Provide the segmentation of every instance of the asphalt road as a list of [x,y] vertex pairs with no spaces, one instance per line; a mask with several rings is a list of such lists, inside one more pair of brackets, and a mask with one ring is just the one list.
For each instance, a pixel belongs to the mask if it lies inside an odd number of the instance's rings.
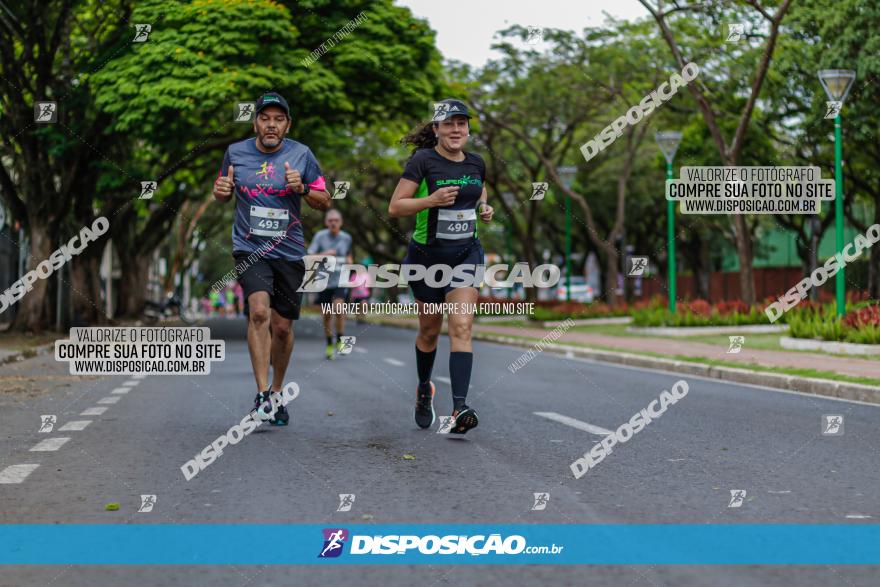
[[[347,332],[358,337],[352,353],[332,362],[323,359],[323,336],[317,321],[307,318],[296,325],[297,341],[287,379],[297,382],[302,392],[292,404],[292,427],[258,429],[188,482],[179,467],[248,413],[255,392],[244,336],[244,321],[212,321],[213,338],[225,338],[227,358],[206,376],[73,377],[49,355],[0,368],[0,523],[292,523],[326,524],[473,523],[493,524],[772,523],[863,524],[880,521],[880,407],[688,377],[689,394],[580,479],[574,479],[569,464],[652,401],[681,378],[673,374],[595,363],[544,352],[513,374],[506,367],[522,355],[523,349],[476,342],[475,368],[468,403],[478,410],[482,424],[462,439],[417,429],[412,416],[415,379],[412,331],[351,323]],[[514,585],[877,585],[877,569],[863,567],[469,566],[317,568],[267,565],[240,567],[14,567],[0,571],[0,585],[268,585]],[[442,340],[435,368],[438,416],[451,412],[447,342]],[[837,437],[820,433],[825,414],[844,415],[844,433]],[[158,496],[152,512],[138,513],[142,493]],[[356,494],[351,511],[338,513],[339,494]],[[58,416],[52,433],[40,433],[41,414]],[[536,491],[551,494],[545,510],[532,511]],[[731,489],[747,492],[741,507],[729,507]],[[104,511],[108,502],[119,502],[119,511]]]

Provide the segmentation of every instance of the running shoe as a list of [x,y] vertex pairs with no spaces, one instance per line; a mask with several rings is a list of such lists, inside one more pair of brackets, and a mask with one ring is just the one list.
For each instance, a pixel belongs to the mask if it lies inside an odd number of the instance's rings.
[[277,403],[277,407],[274,418],[269,422],[273,425],[278,426],[287,426],[289,422],[289,412],[282,402],[282,394],[278,391],[273,391],[272,396]]
[[418,426],[423,429],[428,428],[435,422],[435,413],[433,407],[433,399],[435,392],[435,387],[433,383],[429,381],[429,385],[426,390],[417,389],[417,398],[415,408],[415,420]]
[[254,408],[251,413],[254,414],[254,418],[259,421],[270,421],[273,419],[272,412],[272,405],[270,399],[270,391],[268,390],[263,392],[259,392],[256,396],[254,402]]
[[327,360],[333,360],[334,358],[334,352],[335,346],[332,342],[326,346],[325,354]]
[[464,405],[459,409],[454,411],[452,415],[454,419],[454,424],[449,433],[464,434],[471,429],[476,427],[478,424],[478,418],[476,412],[471,408],[465,405]]

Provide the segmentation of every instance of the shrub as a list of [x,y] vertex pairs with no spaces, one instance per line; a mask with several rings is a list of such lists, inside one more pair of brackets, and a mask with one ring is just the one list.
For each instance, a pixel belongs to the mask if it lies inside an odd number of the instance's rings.
[[880,304],[863,302],[855,305],[843,319],[836,315],[836,308],[834,304],[803,304],[787,313],[787,319],[792,337],[857,343],[862,344],[880,344]]
[[674,327],[699,326],[722,326],[756,324],[766,324],[768,320],[761,307],[755,306],[751,307],[737,300],[720,302],[714,306],[703,300],[699,300],[678,304],[674,314],[664,307],[633,311],[633,325],[647,327],[667,326]]

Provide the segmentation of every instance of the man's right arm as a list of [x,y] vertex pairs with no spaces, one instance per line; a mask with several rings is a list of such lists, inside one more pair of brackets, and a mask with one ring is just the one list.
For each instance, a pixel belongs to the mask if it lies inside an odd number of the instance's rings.
[[[234,193],[234,169],[231,163],[228,150],[224,156],[223,165],[220,173],[214,184],[213,191],[213,195],[216,200],[224,203],[230,200]],[[226,175],[223,174],[222,168],[226,169]]]

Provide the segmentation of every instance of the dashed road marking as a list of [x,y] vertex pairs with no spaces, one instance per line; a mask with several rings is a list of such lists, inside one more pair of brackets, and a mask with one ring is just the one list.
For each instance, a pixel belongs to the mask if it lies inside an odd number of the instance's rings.
[[126,381],[122,384],[123,386],[132,387],[139,385],[140,381],[138,380],[128,380],[130,381]]
[[80,431],[87,427],[92,421],[90,420],[78,420],[74,421],[71,421],[65,424],[65,425],[58,429],[58,431]]
[[535,415],[555,421],[572,427],[592,434],[601,435],[609,435],[613,433],[611,431],[591,424],[553,412],[533,412]]
[[29,450],[33,452],[41,452],[56,451],[69,441],[70,437],[56,437],[50,438],[41,441]]
[[405,363],[396,359],[386,357],[382,360],[392,365],[400,367],[401,366],[405,366]]
[[871,516],[867,515],[855,514],[850,514],[845,516],[846,519],[871,519]]
[[147,377],[147,374],[135,374],[131,377],[136,380],[141,380]]
[[110,392],[113,394],[127,394],[132,389],[129,387],[121,387],[119,388],[114,389]]
[[119,396],[108,396],[98,401],[99,404],[114,404],[118,402],[120,398]]
[[19,464],[15,465],[11,465],[0,471],[0,484],[20,484],[35,470],[41,465],[38,464]]
[[93,407],[87,409],[80,413],[81,416],[97,416],[101,415],[109,409],[105,407]]

